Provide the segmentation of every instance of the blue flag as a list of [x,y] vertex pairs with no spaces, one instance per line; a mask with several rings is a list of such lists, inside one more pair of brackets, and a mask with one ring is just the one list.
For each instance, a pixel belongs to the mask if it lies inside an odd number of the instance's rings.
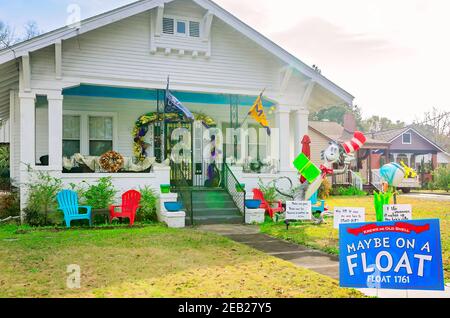
[[165,112],[168,113],[179,113],[183,114],[186,118],[191,120],[194,121],[195,119],[193,114],[170,92],[169,87],[169,80],[167,84],[165,103]]

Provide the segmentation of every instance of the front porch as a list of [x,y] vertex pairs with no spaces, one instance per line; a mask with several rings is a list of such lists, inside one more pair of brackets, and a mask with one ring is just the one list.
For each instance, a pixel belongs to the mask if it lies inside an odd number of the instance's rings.
[[[22,183],[28,179],[28,169],[46,171],[62,180],[66,186],[83,182],[93,183],[102,177],[111,177],[114,185],[119,191],[119,195],[127,190],[147,186],[158,189],[161,184],[174,183],[169,163],[174,147],[174,142],[185,141],[188,168],[185,172],[191,186],[204,187],[207,178],[209,159],[208,149],[211,145],[211,134],[199,119],[188,125],[175,121],[150,123],[143,138],[146,158],[144,163],[138,159],[139,153],[133,136],[138,118],[147,113],[161,114],[164,107],[164,90],[156,90],[88,85],[82,85],[59,92],[18,94],[13,102],[17,105],[14,115],[20,117],[20,149],[13,149],[12,154],[20,156],[20,167],[13,167],[12,173],[16,181]],[[265,99],[263,102],[272,131],[271,137],[255,122],[245,119],[257,96],[174,91],[174,93],[187,108],[202,118],[206,116],[214,121],[215,133],[218,137],[216,146],[219,151],[216,160],[218,164],[225,162],[230,166],[239,183],[244,184],[248,193],[257,186],[260,179],[266,183],[282,175],[297,180],[297,172],[290,166],[298,146],[293,142],[295,137],[305,131],[307,126],[307,113],[278,105],[275,101]],[[124,157],[124,166],[116,173],[107,172],[99,162],[100,156],[111,149]]]

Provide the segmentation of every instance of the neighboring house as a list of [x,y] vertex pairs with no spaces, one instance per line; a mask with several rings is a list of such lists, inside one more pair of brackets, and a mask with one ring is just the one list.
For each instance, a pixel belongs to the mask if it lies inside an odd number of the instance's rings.
[[390,162],[403,162],[420,173],[422,161],[426,165],[424,174],[420,176],[422,184],[431,180],[431,171],[438,168],[439,164],[448,163],[448,156],[443,148],[422,134],[415,128],[412,125],[404,128],[372,133],[372,137],[389,142],[391,144],[390,149]]
[[[0,115],[10,121],[11,175],[17,183],[27,181],[29,174],[27,165],[61,178],[66,185],[84,180],[92,182],[103,176],[111,176],[116,187],[121,191],[147,185],[157,188],[172,181],[169,167],[155,164],[149,171],[137,173],[101,173],[93,163],[94,172],[84,173],[80,170],[71,170],[71,156],[80,153],[88,163],[96,162],[94,158],[109,150],[114,150],[126,157],[130,166],[136,164],[132,134],[136,120],[145,113],[161,111],[167,78],[170,74],[171,91],[190,111],[210,116],[220,128],[235,127],[242,123],[257,96],[266,88],[264,103],[271,127],[280,129],[269,138],[264,136],[257,142],[240,135],[236,146],[251,154],[257,146],[261,157],[270,154],[273,164],[272,171],[246,172],[242,166],[233,166],[232,170],[249,192],[256,186],[260,177],[266,182],[285,175],[297,180],[297,174],[292,164],[295,155],[301,152],[300,140],[308,129],[308,113],[335,104],[352,104],[353,96],[209,0],[142,0],[40,36],[0,52]],[[200,186],[204,184],[195,182],[197,174],[204,177],[207,170],[196,164],[203,161],[204,140],[202,124],[171,123],[166,124],[166,134],[162,134],[159,124],[151,125],[146,138],[148,155],[161,159],[169,158],[171,145],[167,137],[160,143],[158,138],[171,135],[172,131],[182,125],[193,133],[194,148],[193,161],[185,172],[192,186]],[[272,112],[268,112],[272,105],[276,109]],[[67,158],[63,166],[63,155]],[[253,125],[251,118],[247,123]]]
[[[311,139],[311,160],[318,166],[323,163],[321,156],[321,151],[325,149],[331,141],[342,143],[348,141],[353,137],[353,133],[357,130],[355,120],[353,114],[346,114],[344,120],[344,127],[336,122],[324,121],[309,121],[309,135]],[[379,168],[371,160],[372,157],[368,155],[374,153],[380,149],[389,150],[389,143],[382,140],[374,139],[367,135],[367,141],[363,148],[357,151],[355,155],[356,159],[353,164],[349,173],[331,178],[333,186],[347,186],[351,185],[361,188],[369,189],[373,188],[371,177],[372,175],[371,170]]]
[[437,162],[439,167],[445,167],[450,168],[450,154],[446,152],[439,152],[437,155]]

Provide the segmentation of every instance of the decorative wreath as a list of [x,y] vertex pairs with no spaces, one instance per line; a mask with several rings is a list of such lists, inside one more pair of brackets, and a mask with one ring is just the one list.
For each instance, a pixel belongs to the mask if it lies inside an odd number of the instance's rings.
[[[149,126],[157,122],[161,122],[165,119],[169,121],[182,121],[184,116],[174,113],[166,113],[165,115],[160,113],[151,112],[141,116],[139,118],[135,124],[132,134],[134,142],[133,152],[138,161],[142,161],[148,156],[146,151],[147,145],[144,140],[145,137],[149,130]],[[202,121],[203,125],[208,128],[216,125],[216,122],[210,117],[204,114],[198,113],[194,113],[194,118],[198,121]]]
[[99,160],[100,166],[106,171],[111,173],[115,173],[117,172],[123,167],[124,163],[124,159],[122,155],[114,151],[109,151],[101,156]]

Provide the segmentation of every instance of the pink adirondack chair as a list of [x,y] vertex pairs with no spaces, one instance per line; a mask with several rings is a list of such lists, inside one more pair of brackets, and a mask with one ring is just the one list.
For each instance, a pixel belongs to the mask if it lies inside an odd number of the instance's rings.
[[[122,205],[118,206],[110,206],[110,222],[114,218],[129,218],[130,222],[130,226],[133,226],[135,220],[136,212],[139,207],[139,204],[141,199],[141,195],[138,191],[130,190],[122,195]],[[116,210],[120,210],[119,212]]]
[[280,201],[278,201],[278,207],[274,208],[270,206],[270,205],[265,199],[263,194],[261,190],[257,189],[253,189],[253,193],[255,201],[256,200],[261,200],[261,204],[260,208],[263,209],[265,209],[271,218],[273,218],[274,214],[279,212],[283,212],[284,208],[283,210],[282,202]]

